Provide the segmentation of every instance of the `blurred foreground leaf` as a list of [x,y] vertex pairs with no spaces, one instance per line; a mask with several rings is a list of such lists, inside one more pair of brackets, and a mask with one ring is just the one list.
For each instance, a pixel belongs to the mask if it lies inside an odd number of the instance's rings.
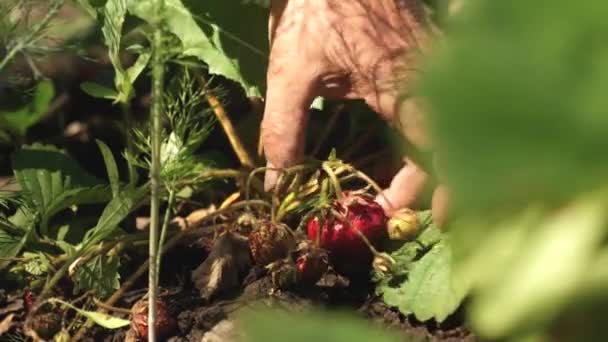
[[247,341],[252,342],[284,341],[299,342],[321,341],[326,342],[385,342],[408,341],[404,337],[382,329],[371,326],[369,322],[344,314],[329,313],[320,311],[301,313],[261,310],[249,312],[243,317],[241,321]]
[[27,131],[27,129],[39,121],[46,112],[55,94],[53,83],[49,80],[42,80],[37,86],[30,103],[18,110],[10,112],[4,112],[0,111],[0,130],[5,130],[19,138],[23,138]]
[[606,315],[607,309],[597,310],[595,303],[607,301],[608,271],[599,261],[605,261],[608,198],[602,190],[607,186],[608,158],[603,157],[608,145],[608,98],[604,95],[608,80],[608,43],[602,38],[608,34],[608,2],[595,0],[580,3],[563,0],[549,1],[488,1],[470,0],[463,14],[448,25],[447,42],[435,52],[420,88],[427,101],[433,129],[441,156],[440,165],[451,192],[455,219],[451,227],[457,278],[471,287],[470,320],[475,331],[485,338],[511,340],[531,336],[551,340],[552,333],[562,336],[560,328],[567,326],[570,341],[586,340],[582,334],[595,329],[606,333],[606,325],[584,318],[590,315]]
[[523,0],[507,1],[469,1],[470,9],[449,27],[448,41],[431,62],[422,89],[431,111],[432,125],[442,153],[442,162],[448,182],[453,188],[454,203],[460,211],[481,213],[485,209],[527,206],[528,201],[537,200],[554,205],[565,203],[572,195],[595,188],[599,182],[605,182],[608,171],[608,158],[603,157],[608,147],[608,98],[604,92],[608,82],[608,45],[603,38],[608,34],[608,1],[594,0],[581,3],[564,0],[531,2]]

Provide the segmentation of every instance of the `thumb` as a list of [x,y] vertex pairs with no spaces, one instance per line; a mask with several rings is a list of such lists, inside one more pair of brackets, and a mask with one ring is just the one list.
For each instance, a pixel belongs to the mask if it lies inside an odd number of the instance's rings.
[[[264,152],[270,168],[284,168],[294,165],[304,155],[305,139],[305,131],[308,121],[308,110],[316,94],[315,92],[317,83],[316,79],[297,58],[292,59],[282,58],[275,58],[271,55],[267,81],[268,85],[266,97],[266,104],[261,129],[261,135]],[[270,170],[266,173],[265,187],[267,191],[275,186],[277,176],[276,171]]]

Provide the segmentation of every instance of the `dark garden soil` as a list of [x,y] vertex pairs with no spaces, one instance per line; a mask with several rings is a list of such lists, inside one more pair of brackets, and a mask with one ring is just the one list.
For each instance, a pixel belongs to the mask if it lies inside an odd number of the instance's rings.
[[[273,290],[273,285],[269,276],[256,277],[256,271],[252,270],[239,289],[232,293],[218,297],[210,301],[202,300],[197,289],[186,283],[176,287],[168,287],[163,289],[170,294],[164,297],[164,301],[171,304],[174,315],[177,319],[178,328],[174,336],[170,337],[167,341],[223,341],[230,342],[232,338],[238,338],[238,333],[233,330],[231,318],[243,308],[252,305],[288,310],[299,311],[306,308],[313,307],[331,310],[348,310],[383,327],[395,329],[403,333],[404,341],[476,341],[475,337],[464,327],[461,312],[457,313],[441,324],[416,321],[414,317],[405,316],[394,309],[388,307],[378,298],[372,295],[373,291],[371,284],[349,284],[348,280],[331,273],[326,274],[314,287],[288,290]],[[114,332],[95,327],[86,334],[85,341],[125,341],[128,328]],[[128,308],[138,297],[133,297],[128,301],[122,302]],[[174,260],[174,265],[182,264],[184,259]],[[188,279],[190,274],[182,274],[182,278]],[[134,292],[141,294],[142,290]]]

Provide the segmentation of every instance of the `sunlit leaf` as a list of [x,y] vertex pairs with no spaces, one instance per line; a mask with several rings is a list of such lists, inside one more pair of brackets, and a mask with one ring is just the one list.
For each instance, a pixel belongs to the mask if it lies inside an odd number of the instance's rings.
[[93,290],[98,297],[102,298],[106,298],[111,295],[114,291],[120,287],[120,274],[118,273],[119,259],[117,256],[110,256],[100,255],[95,257],[85,264],[78,266],[78,267],[73,277],[76,287],[76,291],[84,291]]
[[62,305],[70,308],[76,311],[80,314],[90,319],[98,325],[105,328],[110,329],[118,329],[129,325],[130,321],[128,320],[112,316],[102,313],[84,310],[76,307],[69,303],[56,298],[52,298],[47,301],[53,303],[58,303]]
[[150,189],[145,185],[138,188],[134,188],[130,186],[124,189],[107,204],[98,221],[96,226],[87,233],[82,244],[87,247],[94,245],[99,242],[102,241],[116,231],[117,227],[143,199]]
[[113,196],[116,197],[120,189],[120,181],[119,177],[118,168],[112,152],[108,146],[103,142],[99,140],[96,140],[98,146],[102,154],[106,168]]
[[97,98],[101,98],[113,100],[118,97],[118,93],[114,89],[108,88],[100,84],[92,82],[83,82],[80,86],[81,90],[82,90],[87,94],[93,97]]
[[452,256],[450,247],[444,240],[435,245],[419,260],[412,264],[406,280],[396,286],[388,285],[382,288],[383,300],[390,306],[397,307],[403,314],[414,314],[417,319],[424,321],[433,318],[440,322],[444,320],[458,308],[465,294],[465,289],[454,277],[452,267]]
[[[256,83],[264,79],[258,76],[254,78],[250,78],[243,73],[242,63],[248,63],[243,59],[239,59],[226,50],[222,36],[223,25],[221,28],[213,21],[206,20],[209,30],[209,35],[203,31],[191,13],[180,0],[165,0],[165,6],[164,19],[168,30],[176,36],[182,43],[181,55],[195,57],[208,64],[210,73],[220,75],[237,82],[242,85],[248,95],[259,96],[260,91]],[[154,21],[153,0],[128,0],[129,12],[152,24]],[[221,6],[232,6],[232,3],[221,2]],[[263,52],[259,59],[263,64],[265,60]],[[205,7],[213,4],[206,2],[204,8],[212,9],[212,7]],[[249,50],[256,50],[259,48],[249,45]],[[243,28],[251,29],[256,26],[241,26]],[[250,70],[260,73],[259,64],[257,69]],[[265,51],[261,48],[258,52]]]
[[24,146],[15,153],[13,160],[13,165],[15,176],[23,190],[27,193],[35,207],[40,214],[42,225],[44,230],[48,221],[54,214],[75,204],[84,204],[101,203],[109,200],[109,191],[100,181],[83,170],[78,163],[62,152],[51,146],[33,145]]

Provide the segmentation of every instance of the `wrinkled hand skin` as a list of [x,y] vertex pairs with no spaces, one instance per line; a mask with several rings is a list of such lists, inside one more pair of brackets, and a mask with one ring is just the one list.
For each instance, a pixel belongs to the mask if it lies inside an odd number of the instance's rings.
[[[428,49],[431,37],[421,0],[272,0],[269,24],[271,48],[267,81],[268,86],[262,129],[262,141],[269,168],[283,168],[296,164],[303,155],[305,133],[310,105],[317,95],[332,99],[362,99],[385,120],[401,129],[406,138],[421,150],[431,150],[431,145],[426,132],[424,117],[413,99],[407,96],[408,86],[419,74],[414,61]],[[394,178],[389,188],[378,197],[378,201],[389,215],[400,207],[411,206],[425,187],[430,176],[411,160],[406,159],[406,165]],[[266,188],[271,189],[277,181],[277,172],[268,171],[266,175]],[[445,190],[439,202],[446,203]]]

